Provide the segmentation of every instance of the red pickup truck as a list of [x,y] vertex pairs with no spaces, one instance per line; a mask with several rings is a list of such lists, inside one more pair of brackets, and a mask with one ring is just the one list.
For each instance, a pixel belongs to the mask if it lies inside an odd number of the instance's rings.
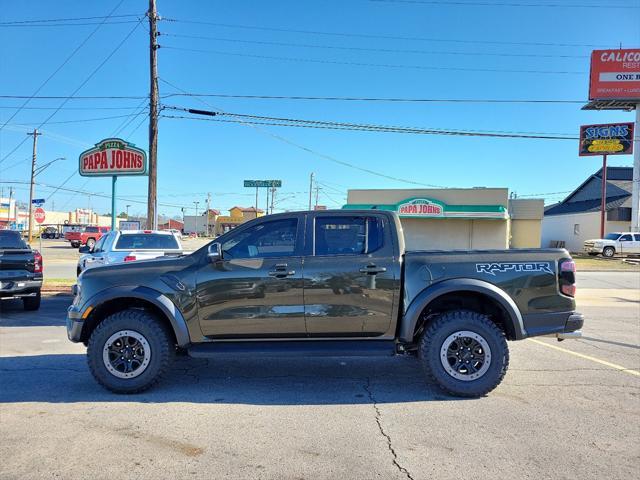
[[91,248],[102,236],[110,231],[110,227],[88,226],[82,231],[68,231],[65,235],[65,240],[70,242],[71,246],[74,248],[78,248],[82,245],[86,245]]

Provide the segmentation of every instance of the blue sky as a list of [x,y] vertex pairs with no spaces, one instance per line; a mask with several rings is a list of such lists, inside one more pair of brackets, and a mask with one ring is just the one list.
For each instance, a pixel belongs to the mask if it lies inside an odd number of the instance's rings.
[[[418,3],[393,1],[178,1],[158,0],[161,15],[158,60],[161,95],[178,92],[169,83],[186,92],[241,95],[385,97],[444,99],[512,99],[587,100],[590,47],[640,46],[640,2],[636,0],[523,0],[449,1]],[[212,193],[212,206],[224,210],[236,205],[253,205],[253,192],[242,187],[243,179],[281,178],[284,184],[277,197],[279,209],[302,209],[307,205],[309,174],[314,171],[321,185],[319,204],[342,206],[348,188],[410,188],[414,185],[359,171],[331,161],[326,156],[403,180],[450,187],[507,187],[521,195],[570,191],[600,166],[600,158],[579,158],[577,141],[508,139],[364,132],[263,126],[165,118],[160,119],[158,185],[161,214],[175,215],[198,200],[202,209],[207,191]],[[359,102],[169,97],[162,104],[237,113],[291,118],[465,130],[554,133],[576,135],[581,124],[634,120],[631,112],[582,112],[579,104],[514,104]],[[60,156],[68,157],[45,170],[37,181],[56,187],[72,176],[64,187],[109,195],[110,180],[74,176],[80,152],[123,127],[119,135],[146,150],[148,143],[148,129],[139,99],[70,100],[45,126],[37,148],[40,164]],[[96,27],[97,19],[78,26],[14,27],[0,26],[0,95],[30,95]],[[78,91],[77,96],[143,96],[148,94],[148,36],[145,22],[138,26],[115,55]],[[69,96],[137,24],[133,23],[104,24],[38,95]],[[51,1],[3,2],[0,7],[0,21],[106,16],[119,2]],[[46,119],[63,101],[34,99],[0,132],[0,159],[5,157],[36,126]],[[119,184],[119,212],[131,203],[130,213],[145,213],[147,178],[122,178]],[[0,181],[29,181],[30,139],[0,164]],[[110,199],[58,191],[46,205],[57,210],[91,206],[100,212],[110,211]],[[144,14],[148,2],[125,0],[113,15]],[[4,124],[24,100],[0,98],[0,124]],[[632,165],[631,155],[610,158],[611,165]],[[15,185],[18,199],[28,199],[27,185]],[[37,187],[37,197],[49,197],[52,189]],[[135,17],[118,17],[110,21],[132,22]],[[546,195],[547,202],[560,199],[563,194]],[[350,33],[346,36],[299,32]],[[599,8],[606,4],[632,8]],[[185,115],[166,109],[163,115]],[[209,22],[219,25],[194,24],[190,21]]]

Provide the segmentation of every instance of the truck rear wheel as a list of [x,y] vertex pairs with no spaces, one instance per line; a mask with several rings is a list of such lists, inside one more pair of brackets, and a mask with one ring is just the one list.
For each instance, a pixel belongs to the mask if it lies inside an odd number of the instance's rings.
[[22,299],[23,303],[23,307],[25,311],[35,311],[39,309],[41,304],[41,293],[38,291],[36,296],[28,297],[23,297]]
[[158,321],[154,316],[145,311],[136,309],[128,309],[114,314],[104,319],[92,333],[88,343],[87,355],[89,368],[94,377],[101,385],[115,393],[131,394],[141,392],[148,389],[157,383],[168,369],[175,355],[175,346],[170,334]]
[[427,379],[436,383],[444,390],[452,395],[464,397],[479,397],[485,395],[499,385],[506,373],[509,361],[509,353],[504,333],[485,315],[470,311],[459,310],[442,313],[426,329],[419,344],[419,354]]

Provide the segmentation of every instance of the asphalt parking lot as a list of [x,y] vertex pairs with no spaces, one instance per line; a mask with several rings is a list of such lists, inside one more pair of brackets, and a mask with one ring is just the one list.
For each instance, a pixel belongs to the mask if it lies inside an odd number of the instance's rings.
[[640,465],[640,275],[636,272],[592,272],[579,274],[578,307],[587,316],[583,339],[561,342],[548,338],[511,343],[510,369],[502,385],[484,399],[462,400],[448,397],[424,381],[414,358],[270,360],[261,359],[213,361],[179,358],[171,375],[154,390],[136,396],[114,396],[95,384],[86,365],[83,346],[67,342],[63,322],[70,296],[46,296],[39,312],[23,312],[19,302],[3,302],[0,320],[0,479],[109,478],[172,479],[176,478],[301,479],[347,478],[351,479],[570,478],[635,478]]

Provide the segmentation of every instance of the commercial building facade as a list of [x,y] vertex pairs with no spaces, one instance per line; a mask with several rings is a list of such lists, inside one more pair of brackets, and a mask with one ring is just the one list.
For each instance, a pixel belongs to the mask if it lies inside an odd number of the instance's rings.
[[376,209],[396,211],[401,218],[407,249],[499,249],[533,247],[540,247],[540,223],[542,216],[542,204],[538,201],[523,200],[518,205],[516,217],[512,223],[509,207],[509,193],[507,188],[473,188],[469,189],[399,189],[349,190],[345,209]]
[[[588,178],[562,201],[546,208],[542,225],[542,245],[546,247],[562,242],[567,249],[574,252],[582,251],[584,240],[600,238],[600,213],[602,197],[601,189],[602,181],[602,168]],[[607,167],[605,233],[620,231],[629,231],[631,227],[631,209],[633,177],[633,167]]]

